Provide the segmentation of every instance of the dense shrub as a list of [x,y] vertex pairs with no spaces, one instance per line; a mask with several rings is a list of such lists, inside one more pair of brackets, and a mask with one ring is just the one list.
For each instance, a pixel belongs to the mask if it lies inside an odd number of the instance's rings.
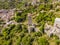
[[60,40],[58,39],[55,40],[56,45],[60,45]]
[[40,11],[40,13],[36,18],[37,23],[40,25],[40,29],[44,34],[44,27],[45,23],[49,22],[48,21],[52,23],[54,23],[55,18],[55,14],[54,16],[53,12],[46,13],[46,12],[41,13]]
[[26,14],[24,13],[17,12],[15,16],[15,21],[18,22],[22,22],[26,20]]
[[41,37],[41,39],[40,37],[38,41],[39,45],[49,45],[49,43],[47,39],[43,37]]
[[22,44],[25,45],[32,45],[32,38],[28,35],[26,36],[22,39]]

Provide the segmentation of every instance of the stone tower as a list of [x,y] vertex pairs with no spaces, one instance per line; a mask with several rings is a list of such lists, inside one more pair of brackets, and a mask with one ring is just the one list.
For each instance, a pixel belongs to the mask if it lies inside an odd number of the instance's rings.
[[28,31],[29,33],[33,31],[35,31],[35,26],[32,22],[32,14],[30,13],[28,13]]
[[28,13],[28,26],[32,26],[32,14]]

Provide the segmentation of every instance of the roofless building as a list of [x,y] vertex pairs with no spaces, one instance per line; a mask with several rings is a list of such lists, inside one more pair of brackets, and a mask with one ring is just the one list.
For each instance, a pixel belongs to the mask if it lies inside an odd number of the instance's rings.
[[32,14],[30,13],[28,13],[28,30],[29,34],[31,32],[36,32],[36,28],[35,24],[32,23]]

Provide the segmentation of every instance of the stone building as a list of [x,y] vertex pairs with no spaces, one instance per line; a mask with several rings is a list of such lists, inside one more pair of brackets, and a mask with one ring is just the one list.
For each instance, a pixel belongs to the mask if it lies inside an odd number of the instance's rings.
[[60,18],[56,18],[54,24],[54,26],[53,27],[48,25],[45,26],[45,32],[50,38],[51,34],[58,36],[60,39]]
[[32,14],[28,13],[28,31],[29,33],[33,31],[34,32],[36,32],[36,29],[35,24],[32,23]]
[[54,29],[53,30],[55,31],[52,33],[60,38],[60,18],[56,18],[54,24]]
[[45,30],[44,31],[49,37],[53,34],[52,29],[53,29],[51,25],[48,25],[46,22],[45,26]]
[[12,9],[8,10],[2,9],[0,11],[0,18],[6,22],[8,22],[14,14],[14,10]]
[[32,14],[28,13],[28,24],[29,26],[32,25]]

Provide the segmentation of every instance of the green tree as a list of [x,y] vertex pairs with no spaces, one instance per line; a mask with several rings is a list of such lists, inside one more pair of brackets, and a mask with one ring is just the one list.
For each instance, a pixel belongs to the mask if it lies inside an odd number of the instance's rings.
[[15,21],[18,22],[22,22],[26,20],[26,14],[24,13],[17,12],[15,16]]
[[30,35],[26,35],[22,40],[22,45],[32,45],[32,39]]
[[49,45],[49,43],[47,39],[43,37],[40,37],[38,40],[39,45]]

